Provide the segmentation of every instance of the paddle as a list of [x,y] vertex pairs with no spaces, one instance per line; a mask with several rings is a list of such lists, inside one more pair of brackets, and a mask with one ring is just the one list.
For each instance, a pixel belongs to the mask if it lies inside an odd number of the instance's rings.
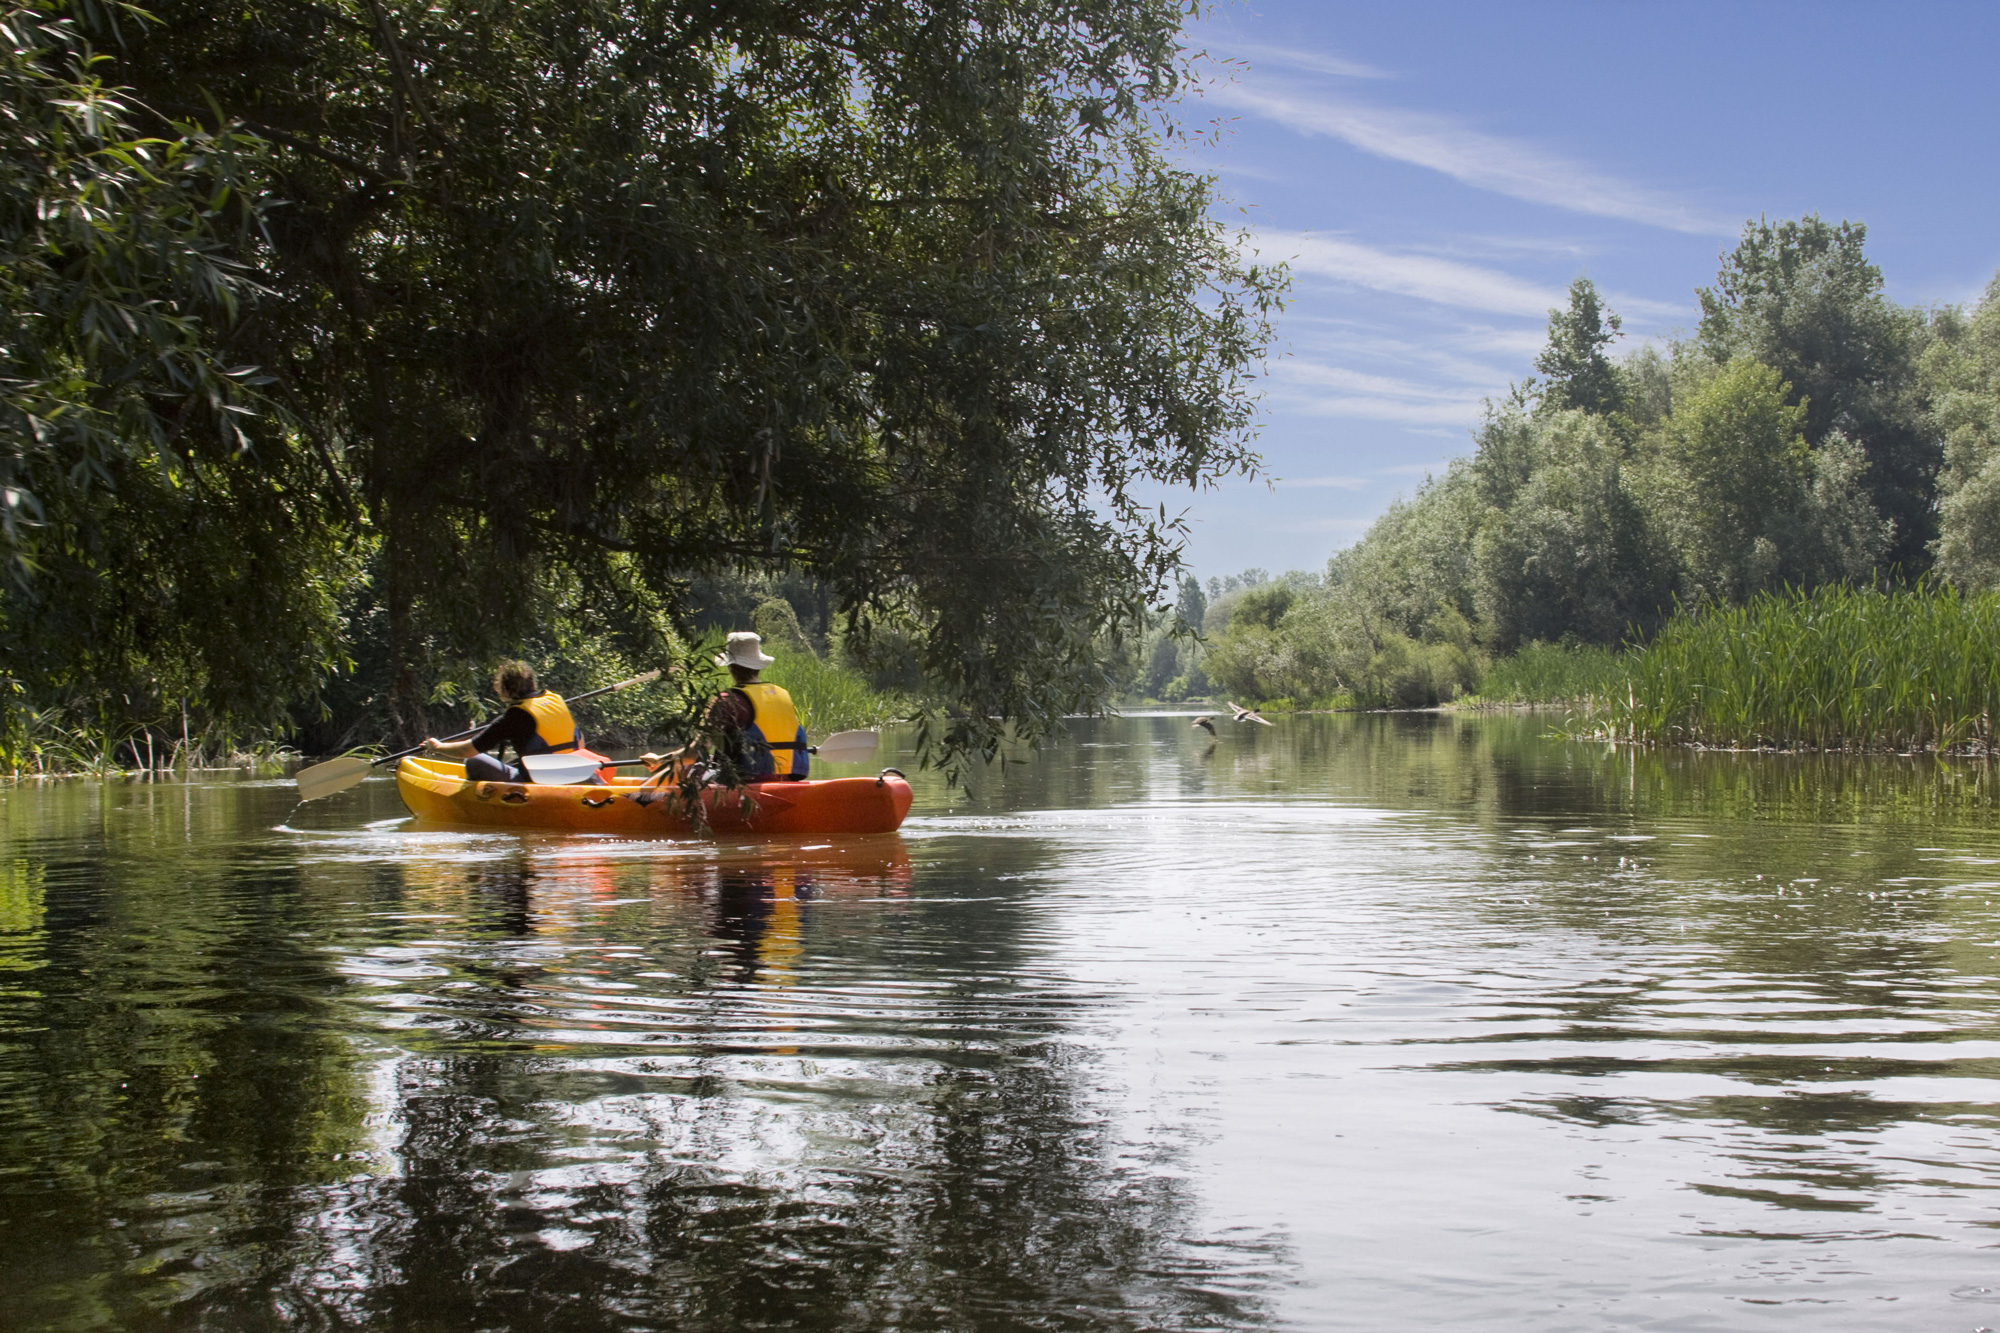
[[875,730],[851,730],[832,734],[812,749],[812,753],[827,762],[844,763],[865,761],[875,753],[880,736]]
[[[838,732],[829,736],[818,745],[808,747],[809,753],[829,762],[847,763],[865,761],[874,754],[879,742],[879,733],[870,729]],[[668,762],[660,763],[646,779],[644,785],[665,783],[675,772],[675,764],[670,756]],[[643,761],[621,761],[620,767]],[[536,771],[531,764],[531,774]]]
[[[301,802],[334,794],[359,784],[375,767],[421,752],[426,747],[419,745],[371,760],[361,756],[345,756],[303,769],[295,777]],[[616,683],[570,697],[567,702],[574,703],[656,679],[663,673],[657,669]],[[459,740],[472,737],[489,723],[482,723],[444,739]],[[551,756],[564,759],[570,756]]]
[[534,783],[547,785],[573,785],[583,782],[595,773],[604,761],[594,756],[560,753],[523,755],[522,762]]

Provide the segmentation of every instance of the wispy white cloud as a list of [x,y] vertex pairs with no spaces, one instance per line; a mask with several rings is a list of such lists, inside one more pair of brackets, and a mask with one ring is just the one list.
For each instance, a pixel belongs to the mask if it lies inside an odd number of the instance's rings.
[[[1333,360],[1291,356],[1270,365],[1270,400],[1296,415],[1388,421],[1408,427],[1466,427],[1479,419],[1484,399],[1505,389],[1506,375],[1475,363],[1459,361],[1446,368],[1416,345],[1388,346],[1343,338],[1316,349]],[[1392,367],[1415,375],[1376,373],[1353,365],[1358,358],[1364,364]]]
[[1382,421],[1417,426],[1455,425],[1468,426],[1477,421],[1482,408],[1480,400],[1452,402],[1413,402],[1408,400],[1365,395],[1301,395],[1287,399],[1287,405],[1300,415]]
[[1525,361],[1539,351],[1546,343],[1546,330],[1542,327],[1527,329],[1508,329],[1491,326],[1468,326],[1459,332],[1458,339],[1468,350],[1500,354]]
[[1421,401],[1460,401],[1466,397],[1464,386],[1445,386],[1362,372],[1346,367],[1301,360],[1280,362],[1273,370],[1274,377],[1353,392],[1393,396]]
[[[1345,314],[1329,315],[1295,307],[1287,312],[1286,321],[1296,352],[1295,361],[1385,366],[1404,378],[1419,370],[1431,382],[1455,382],[1486,393],[1519,377],[1526,362],[1542,345],[1545,335],[1540,326],[1505,330],[1438,310],[1436,319],[1387,323],[1380,319]],[[1485,354],[1500,352],[1498,362]]]
[[1567,304],[1566,292],[1525,281],[1500,271],[1429,255],[1390,251],[1348,240],[1279,230],[1254,229],[1249,244],[1257,259],[1288,262],[1294,271],[1456,307],[1540,318],[1551,308]]
[[1425,476],[1442,474],[1449,466],[1450,460],[1439,460],[1433,462],[1396,466],[1378,470],[1377,475],[1388,476]]
[[1369,65],[1332,54],[1254,43],[1233,42],[1222,53],[1263,65],[1274,65],[1346,78],[1378,80],[1395,78],[1391,73]]
[[1688,320],[1697,314],[1693,298],[1683,302],[1664,302],[1623,292],[1605,290],[1602,294],[1606,306],[1623,318],[1628,326],[1635,324],[1657,326],[1663,323]]
[[1536,237],[1513,235],[1471,234],[1456,237],[1439,251],[1455,257],[1474,258],[1488,258],[1528,256],[1581,260],[1596,252],[1594,247],[1575,237]]
[[1342,476],[1323,476],[1299,478],[1274,478],[1272,484],[1282,488],[1331,488],[1351,490],[1365,488],[1369,483],[1365,478]]
[[1373,517],[1359,518],[1322,517],[1287,523],[1272,524],[1272,530],[1289,534],[1309,534],[1313,535],[1334,534],[1357,538],[1374,525]]
[[1199,172],[1213,174],[1219,177],[1234,177],[1271,183],[1281,183],[1288,179],[1284,174],[1227,162],[1196,162],[1191,165]]
[[1210,87],[1207,95],[1217,101],[1276,121],[1299,133],[1334,138],[1375,155],[1428,168],[1472,186],[1529,202],[1693,234],[1731,236],[1740,220],[1707,213],[1659,191],[1598,172],[1529,144],[1478,131],[1445,117],[1299,95],[1275,87],[1251,88],[1239,82]]

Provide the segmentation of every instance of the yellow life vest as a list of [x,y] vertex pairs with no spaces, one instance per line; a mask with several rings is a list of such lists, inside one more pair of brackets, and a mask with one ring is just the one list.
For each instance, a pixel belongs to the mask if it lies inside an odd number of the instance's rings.
[[778,778],[805,778],[810,770],[806,733],[788,692],[778,685],[754,682],[737,687],[751,701],[754,711],[752,723],[746,733],[755,769],[762,769],[763,754],[769,752],[772,776]]
[[574,751],[581,746],[581,738],[573,718],[564,700],[551,691],[544,691],[532,698],[515,702],[512,706],[528,713],[536,724],[536,739],[522,753],[552,753]]

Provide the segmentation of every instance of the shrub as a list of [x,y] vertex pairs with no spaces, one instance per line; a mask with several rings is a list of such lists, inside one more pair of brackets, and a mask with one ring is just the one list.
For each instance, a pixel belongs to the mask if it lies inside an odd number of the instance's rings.
[[1431,707],[1450,701],[1476,688],[1481,668],[1470,644],[1450,641],[1422,642],[1391,631],[1380,635],[1374,651],[1349,682],[1349,691],[1363,707]]
[[789,601],[781,597],[773,596],[760,603],[753,612],[752,623],[761,640],[765,652],[774,655],[778,653],[816,655],[800,623],[796,610]]

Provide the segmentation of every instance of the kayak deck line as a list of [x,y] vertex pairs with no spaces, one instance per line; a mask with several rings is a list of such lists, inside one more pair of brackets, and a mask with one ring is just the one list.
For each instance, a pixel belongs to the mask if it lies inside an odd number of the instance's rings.
[[700,793],[701,819],[692,819],[679,793],[630,777],[592,785],[523,784],[467,780],[462,762],[406,757],[395,770],[399,794],[412,815],[429,822],[472,826],[687,835],[703,831],[777,835],[887,833],[898,829],[909,811],[913,795],[905,778],[892,768],[877,776],[749,784],[740,788],[707,787]]

